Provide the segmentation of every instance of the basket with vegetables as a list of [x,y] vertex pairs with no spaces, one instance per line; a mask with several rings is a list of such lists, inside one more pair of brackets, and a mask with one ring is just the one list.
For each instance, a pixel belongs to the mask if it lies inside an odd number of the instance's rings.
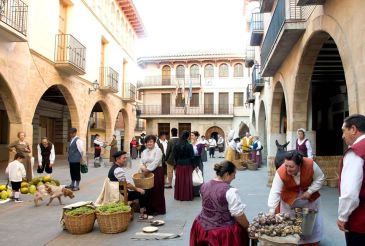
[[131,215],[131,207],[122,203],[109,203],[111,204],[102,205],[96,209],[96,216],[100,231],[107,234],[116,233],[122,232],[127,230],[130,221]]
[[66,229],[72,234],[83,234],[92,231],[94,225],[95,219],[95,210],[93,207],[87,206],[76,207],[78,208],[69,209],[65,210],[63,216],[64,224]]

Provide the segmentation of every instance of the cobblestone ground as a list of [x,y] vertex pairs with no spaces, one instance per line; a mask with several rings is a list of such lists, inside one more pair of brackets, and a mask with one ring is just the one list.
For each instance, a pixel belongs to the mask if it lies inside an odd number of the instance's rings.
[[[136,218],[131,222],[127,231],[119,234],[104,234],[100,233],[96,222],[92,232],[84,235],[72,235],[62,229],[59,222],[61,217],[62,208],[55,199],[49,207],[45,206],[45,200],[40,207],[35,208],[31,195],[23,195],[22,199],[26,202],[19,204],[11,202],[0,205],[0,245],[15,245],[19,246],[40,245],[143,245],[147,244],[152,245],[189,245],[189,234],[192,222],[201,209],[201,198],[196,198],[191,202],[178,202],[173,199],[173,189],[165,190],[167,214],[158,218],[168,221],[175,220],[186,221],[182,237],[178,239],[163,240],[137,241],[130,238],[143,227],[143,222],[138,222]],[[246,213],[250,221],[259,211],[268,211],[266,206],[269,189],[266,185],[267,179],[267,169],[264,167],[257,171],[239,171],[231,185],[238,188],[242,199],[247,205]],[[344,236],[337,228],[336,223],[337,206],[338,206],[337,190],[332,188],[324,187],[321,192],[322,196],[322,214],[324,218],[325,232],[321,245],[332,246],[340,246],[345,245]],[[76,197],[72,200],[63,197],[64,204],[70,204],[79,201],[95,201],[101,189],[103,181],[108,171],[107,167],[95,168],[89,163],[89,173],[82,176],[81,190],[75,193]],[[53,176],[66,186],[69,182],[69,170],[66,161],[59,160],[56,164]],[[223,160],[220,158],[208,159],[204,166],[205,179],[214,178],[213,167],[214,163]],[[138,167],[138,160],[134,160],[131,167],[127,172],[131,176]],[[4,183],[3,169],[1,170],[0,183]]]

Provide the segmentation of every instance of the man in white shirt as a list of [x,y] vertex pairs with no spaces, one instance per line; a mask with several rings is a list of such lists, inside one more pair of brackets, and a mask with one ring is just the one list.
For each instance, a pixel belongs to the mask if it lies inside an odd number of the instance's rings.
[[160,134],[159,138],[156,143],[159,148],[161,149],[162,153],[162,164],[164,175],[164,183],[166,186],[167,180],[167,171],[166,158],[166,154],[168,142],[167,138],[166,140],[167,133],[163,132],[160,132]]
[[345,152],[340,168],[340,192],[337,224],[340,230],[345,232],[346,242],[348,246],[357,245],[365,245],[365,181],[364,177],[365,173],[364,161],[365,155],[365,115],[354,114],[345,119],[342,128],[343,133],[342,137],[349,147]]
[[214,155],[216,146],[217,146],[216,140],[215,140],[212,135],[211,137],[208,141],[209,145],[209,155],[211,158],[215,158]]
[[55,151],[54,146],[53,144],[49,142],[47,137],[42,137],[41,142],[41,143],[37,145],[38,157],[38,166],[37,173],[41,173],[45,170],[46,173],[50,174],[52,173],[52,169],[55,159]]

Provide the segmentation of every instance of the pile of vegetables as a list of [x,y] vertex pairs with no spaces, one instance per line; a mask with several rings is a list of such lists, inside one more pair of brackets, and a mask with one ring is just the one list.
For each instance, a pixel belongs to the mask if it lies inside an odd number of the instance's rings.
[[109,214],[123,212],[129,212],[131,211],[131,207],[129,205],[125,205],[122,203],[111,203],[109,204],[103,205],[97,208],[96,211],[103,214]]
[[250,238],[257,238],[262,235],[265,235],[273,237],[277,236],[282,237],[289,235],[296,234],[300,235],[302,232],[301,230],[302,218],[298,216],[293,217],[286,213],[280,213],[275,215],[273,214],[265,214],[261,212],[258,216],[254,218],[253,223],[250,224],[248,230]]
[[81,206],[83,207],[73,208],[75,209],[66,210],[65,213],[66,215],[75,216],[79,216],[89,214],[91,214],[95,212],[95,209],[91,207],[87,206]]

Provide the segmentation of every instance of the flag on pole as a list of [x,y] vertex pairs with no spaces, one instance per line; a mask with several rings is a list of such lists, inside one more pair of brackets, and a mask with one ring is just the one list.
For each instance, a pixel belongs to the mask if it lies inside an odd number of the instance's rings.
[[192,96],[192,81],[190,78],[189,91],[189,95],[188,93],[189,102],[191,100]]
[[176,99],[178,97],[179,89],[180,85],[179,87],[179,81],[177,78],[176,83]]

